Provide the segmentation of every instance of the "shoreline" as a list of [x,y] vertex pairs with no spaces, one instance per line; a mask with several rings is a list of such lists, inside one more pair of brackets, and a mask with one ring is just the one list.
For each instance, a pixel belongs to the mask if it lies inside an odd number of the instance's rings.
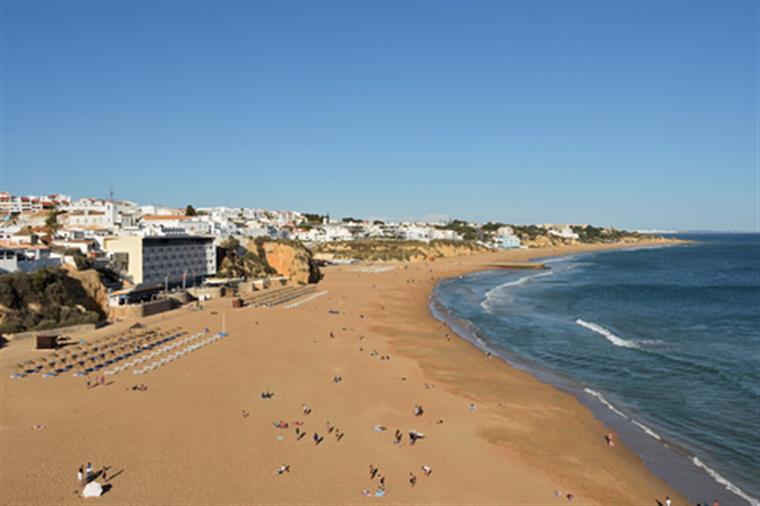
[[[591,410],[597,420],[613,428],[619,439],[629,451],[634,452],[654,475],[664,480],[689,498],[694,503],[705,497],[718,497],[730,493],[730,501],[722,500],[721,504],[733,504],[734,498],[742,504],[757,505],[756,501],[713,469],[709,467],[678,442],[664,438],[639,420],[620,410],[601,394],[565,372],[530,360],[490,342],[489,338],[473,323],[450,312],[435,296],[441,283],[455,277],[439,278],[431,291],[429,309],[434,318],[444,323],[463,340],[482,352],[490,353],[503,361],[509,366],[529,373],[539,381],[573,396],[579,403]],[[555,258],[560,260],[597,253],[615,252],[678,246],[689,243],[658,245],[572,253],[549,257],[541,255],[530,258],[531,265],[544,265],[539,262]],[[484,269],[471,271],[465,275],[501,270],[491,265]]]
[[[464,340],[446,337],[445,327],[432,316],[427,306],[435,280],[481,269],[488,262],[580,251],[572,248],[491,253],[398,265],[391,269],[329,267],[318,289],[326,294],[292,307],[230,309],[230,299],[209,300],[202,310],[179,309],[171,313],[127,321],[93,332],[90,339],[125,329],[137,321],[149,327],[179,327],[191,334],[207,327],[216,332],[225,318],[228,337],[146,375],[118,374],[109,385],[86,389],[82,380],[68,374],[53,378],[31,377],[11,381],[6,374],[18,360],[42,356],[27,342],[12,343],[0,353],[2,367],[0,421],[2,504],[78,504],[73,484],[76,467],[88,461],[113,467],[112,489],[98,501],[104,504],[243,504],[359,504],[388,501],[394,504],[606,505],[645,504],[670,496],[676,506],[689,503],[621,444],[611,450],[602,439],[607,430],[578,400],[500,361],[485,361],[482,353]],[[299,442],[292,430],[273,428],[273,420],[303,421],[306,430],[324,434],[325,424],[337,425],[346,436],[340,443],[331,436],[318,446],[309,439]],[[378,486],[366,476],[370,463],[380,467],[387,478],[387,499],[362,497],[361,491]],[[427,437],[416,445],[393,445],[393,429],[422,431]],[[293,469],[288,476],[278,476],[275,470],[288,463]],[[424,406],[425,414],[417,418],[411,410],[416,403]],[[275,391],[275,398],[261,401],[258,392]],[[148,386],[144,393],[129,390],[134,382]],[[423,464],[435,470],[429,478],[419,473]],[[411,472],[421,477],[416,487],[407,483]],[[555,496],[555,491],[574,495],[573,502]],[[302,404],[310,405],[314,412],[304,417]],[[372,430],[379,423],[388,431]]]

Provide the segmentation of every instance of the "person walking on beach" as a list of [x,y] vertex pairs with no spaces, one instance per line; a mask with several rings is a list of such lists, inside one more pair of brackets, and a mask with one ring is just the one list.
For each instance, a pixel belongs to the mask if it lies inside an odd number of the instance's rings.
[[101,473],[101,478],[102,476],[103,480],[107,482],[108,481],[107,474],[107,469],[109,469],[105,466],[103,466]]
[[86,468],[86,481],[89,482],[92,476],[93,468],[91,463],[89,462],[88,461]]
[[409,481],[411,486],[413,487],[415,486],[417,481],[417,477],[412,473],[410,471],[409,475],[410,475]]
[[613,433],[610,431],[605,437],[607,443],[609,447],[614,447],[615,445],[613,438]]
[[80,484],[82,483],[83,477],[83,466],[80,465],[78,469],[77,475],[77,479]]

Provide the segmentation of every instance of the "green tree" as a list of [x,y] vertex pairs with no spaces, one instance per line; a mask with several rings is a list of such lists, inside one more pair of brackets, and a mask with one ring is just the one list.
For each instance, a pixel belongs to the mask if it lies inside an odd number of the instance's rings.
[[47,229],[49,235],[53,235],[60,229],[60,225],[58,222],[58,216],[61,212],[54,208],[49,211],[45,221],[45,225]]
[[195,216],[197,215],[197,211],[196,210],[192,205],[188,204],[186,207],[185,211],[185,215],[188,216]]

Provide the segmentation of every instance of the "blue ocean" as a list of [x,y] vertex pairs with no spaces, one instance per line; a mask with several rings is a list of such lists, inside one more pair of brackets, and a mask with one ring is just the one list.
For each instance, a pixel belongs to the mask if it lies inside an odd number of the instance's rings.
[[721,505],[760,505],[760,282],[760,234],[708,234],[681,236],[696,242],[687,245],[585,254],[548,260],[546,271],[503,270],[482,272],[441,281],[435,290],[431,306],[438,317],[445,318],[478,345],[494,352],[515,365],[533,371],[540,378],[574,394],[619,433],[622,441],[640,454],[647,465],[695,503],[719,498]]

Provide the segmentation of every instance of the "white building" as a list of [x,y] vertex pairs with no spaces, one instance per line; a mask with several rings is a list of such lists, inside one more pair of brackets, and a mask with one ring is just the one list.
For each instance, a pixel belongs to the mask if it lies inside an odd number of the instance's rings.
[[0,192],[0,215],[7,215],[13,213],[33,212],[45,209],[50,209],[60,205],[67,205],[70,201],[70,197],[62,195],[32,196],[14,196],[7,192]]
[[109,202],[107,206],[104,206],[103,210],[94,210],[90,209],[78,210],[72,210],[60,216],[59,218],[66,228],[80,228],[84,229],[88,228],[107,229],[114,228],[116,221],[116,217],[115,206]]
[[573,231],[569,225],[559,226],[561,225],[556,225],[550,229],[549,228],[548,234],[565,239],[578,239],[579,235]]
[[498,248],[505,249],[519,248],[522,244],[518,236],[512,235],[503,235],[494,237],[494,242]]
[[164,206],[156,205],[142,205],[138,207],[137,214],[141,216],[150,215],[160,215],[164,216],[169,215],[184,215],[184,211],[174,208]]
[[170,283],[176,283],[186,279],[204,277],[216,273],[216,250],[213,237],[185,236],[150,236],[146,237],[132,236],[112,237],[104,239],[103,246],[112,261],[123,269],[135,285],[162,285],[166,279]]
[[209,235],[213,231],[211,223],[206,216],[163,215],[146,215],[141,218],[142,228],[146,229],[146,235],[175,235],[178,233],[183,233],[187,235]]
[[403,239],[411,241],[430,241],[430,232],[429,228],[415,225],[408,225],[403,227],[402,227],[401,231],[403,235]]
[[429,236],[430,240],[446,240],[455,241],[462,240],[462,236],[453,230],[431,228],[429,232]]
[[496,231],[496,235],[493,240],[497,248],[504,249],[518,248],[522,245],[520,239],[514,233],[512,228],[508,226],[502,226]]
[[7,241],[0,241],[0,273],[23,272],[32,272],[45,267],[56,267],[61,265],[62,257],[51,253],[50,249],[42,245],[24,244],[14,243]]

